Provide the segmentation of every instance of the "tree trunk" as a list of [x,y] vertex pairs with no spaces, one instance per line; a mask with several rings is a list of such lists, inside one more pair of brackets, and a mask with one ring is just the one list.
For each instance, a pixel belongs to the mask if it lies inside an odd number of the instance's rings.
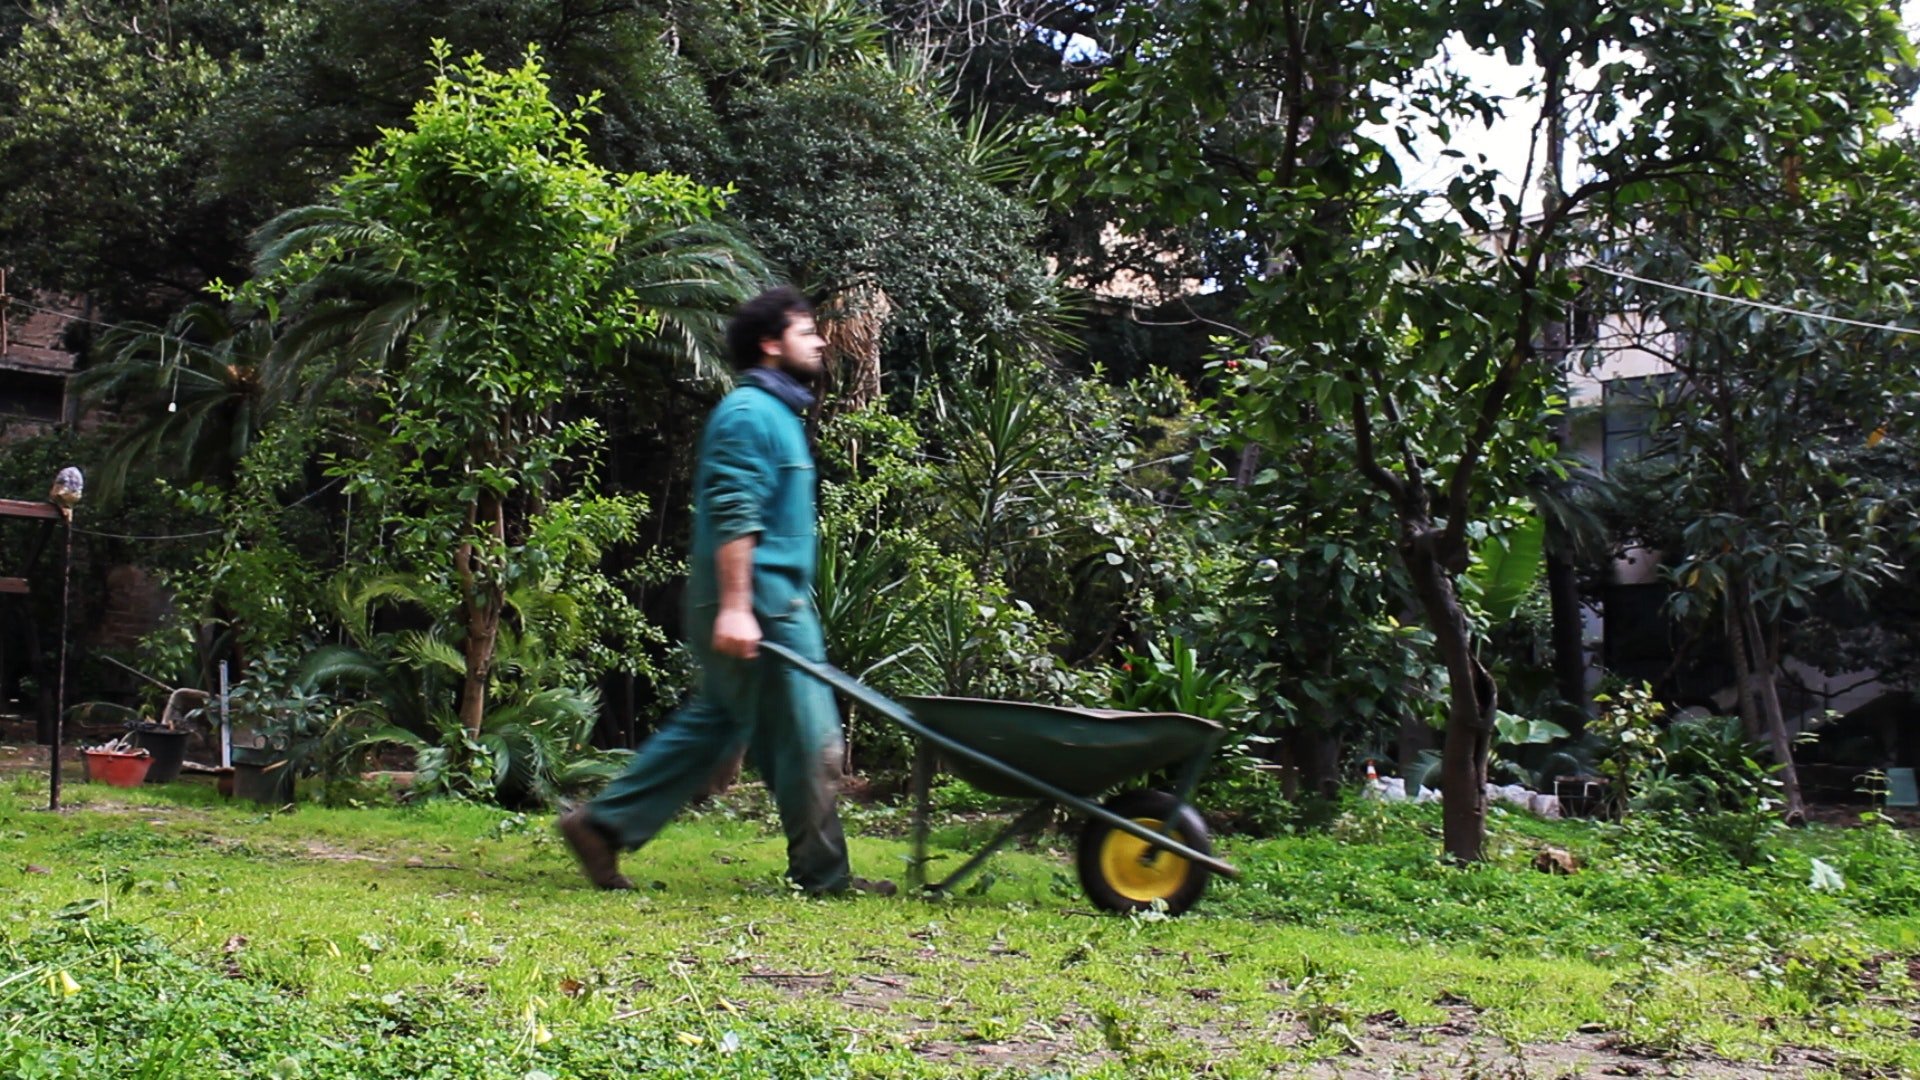
[[1298,734],[1297,760],[1300,770],[1301,790],[1323,798],[1332,798],[1338,794],[1341,780],[1340,771],[1341,742],[1333,731],[1315,724],[1296,729]]
[[1779,699],[1774,661],[1768,649],[1753,604],[1744,602],[1739,610],[1745,625],[1744,637],[1753,651],[1756,696],[1773,757],[1780,766],[1785,819],[1791,824],[1799,824],[1806,819],[1806,808],[1792,754],[1792,740],[1785,723],[1784,712]]
[[1729,585],[1728,598],[1733,608],[1733,621],[1738,627],[1737,640],[1733,643],[1736,665],[1749,689],[1748,694],[1757,712],[1756,720],[1774,759],[1779,764],[1785,819],[1792,824],[1804,822],[1806,810],[1792,754],[1792,740],[1787,730],[1774,673],[1774,668],[1751,598],[1751,590],[1745,581],[1737,579]]
[[[1549,519],[1545,563],[1545,574],[1551,612],[1550,637],[1557,694],[1565,707],[1562,711],[1563,726],[1577,736],[1584,730],[1591,705],[1587,694],[1583,623],[1576,568],[1567,553],[1572,546],[1566,534]],[[1546,56],[1549,41],[1558,46],[1559,35],[1535,39],[1541,68],[1549,72],[1543,114],[1546,124],[1546,151],[1542,178],[1543,208],[1554,212],[1565,202],[1564,179],[1566,124],[1560,61]],[[1567,381],[1571,351],[1570,330],[1563,311],[1545,322],[1541,328],[1542,352],[1557,366],[1561,396],[1571,399]],[[1573,445],[1571,419],[1563,412],[1555,423],[1555,443],[1562,451]],[[1545,260],[1549,270],[1558,271],[1565,262],[1563,249],[1554,247]]]
[[505,541],[504,505],[497,494],[484,489],[469,510],[468,529],[469,538],[462,541],[456,550],[455,562],[461,586],[467,632],[464,644],[466,672],[459,708],[460,721],[469,734],[478,734],[484,720],[489,678],[498,638],[500,620],[504,606],[504,585],[496,574],[480,575],[476,569],[472,531],[484,522],[494,544],[503,546]]
[[1448,859],[1461,864],[1480,861],[1484,856],[1487,808],[1486,788],[1497,695],[1491,676],[1473,653],[1471,628],[1458,600],[1453,577],[1429,545],[1415,542],[1402,544],[1402,554],[1449,677],[1449,710],[1442,752],[1443,844]]
[[1755,693],[1752,665],[1752,656],[1745,639],[1745,623],[1738,615],[1740,604],[1734,600],[1733,590],[1729,590],[1724,615],[1729,656],[1734,670],[1738,709],[1745,735],[1750,742],[1758,743],[1765,740],[1765,732],[1760,706]]
[[1299,727],[1288,728],[1278,734],[1269,759],[1278,766],[1283,798],[1289,802],[1297,801],[1301,790],[1298,748]]
[[1584,729],[1591,705],[1587,691],[1587,668],[1584,638],[1584,623],[1576,569],[1566,557],[1550,550],[1546,556],[1545,573],[1550,604],[1552,660],[1557,692],[1564,706],[1562,724],[1577,737]]

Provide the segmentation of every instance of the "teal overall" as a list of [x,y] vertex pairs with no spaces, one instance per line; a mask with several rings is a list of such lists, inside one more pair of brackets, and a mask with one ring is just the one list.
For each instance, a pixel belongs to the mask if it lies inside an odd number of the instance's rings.
[[753,535],[752,604],[764,639],[782,644],[811,659],[825,661],[824,639],[812,595],[817,550],[814,467],[802,422],[794,410],[767,391],[749,384],[732,391],[711,414],[701,439],[694,483],[694,531],[686,599],[685,635],[700,668],[695,693],[636,752],[627,769],[588,805],[589,818],[622,849],[636,849],[653,838],[724,761],[744,746],[774,796],[788,842],[788,877],[808,892],[839,892],[851,883],[846,845],[834,802],[844,744],[834,701],[826,686],[767,655],[745,662],[712,652],[712,631],[718,609],[717,550],[732,540]]

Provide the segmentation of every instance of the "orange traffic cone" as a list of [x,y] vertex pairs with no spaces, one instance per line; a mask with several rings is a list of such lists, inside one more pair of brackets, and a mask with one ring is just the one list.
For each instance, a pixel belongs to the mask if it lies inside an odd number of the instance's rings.
[[1377,784],[1379,781],[1379,777],[1373,761],[1369,759],[1366,766],[1366,779],[1369,784]]

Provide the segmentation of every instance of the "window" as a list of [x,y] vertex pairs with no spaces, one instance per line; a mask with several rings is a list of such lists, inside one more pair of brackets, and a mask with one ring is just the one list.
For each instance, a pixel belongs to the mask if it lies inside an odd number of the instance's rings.
[[1608,379],[1603,385],[1604,436],[1603,441],[1603,467],[1608,470],[1644,459],[1657,452],[1651,429],[1658,418],[1658,407],[1663,400],[1670,397],[1678,385],[1675,373]]
[[65,400],[65,376],[0,369],[0,415],[4,415],[53,422],[62,420]]
[[1680,625],[1666,608],[1672,589],[1666,583],[1605,585],[1602,594],[1604,629],[1602,660],[1607,671],[1632,683],[1650,682],[1660,696],[1676,704],[1704,704],[1734,680],[1725,642],[1717,621],[1690,628]]

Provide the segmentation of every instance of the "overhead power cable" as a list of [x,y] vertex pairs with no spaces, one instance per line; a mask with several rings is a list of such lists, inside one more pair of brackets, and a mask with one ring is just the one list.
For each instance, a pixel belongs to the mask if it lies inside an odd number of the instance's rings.
[[1617,278],[1652,287],[1791,316],[1843,324],[1866,329],[1909,335],[1920,335],[1920,328],[1873,322],[1789,307],[1769,302],[1728,295],[1648,278],[1597,263],[1586,263],[1579,269],[1589,269]]

